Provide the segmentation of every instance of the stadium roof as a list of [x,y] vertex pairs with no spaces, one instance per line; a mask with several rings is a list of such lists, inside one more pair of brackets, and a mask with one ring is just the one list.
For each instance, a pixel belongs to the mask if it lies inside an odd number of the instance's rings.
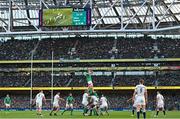
[[[0,0],[0,33],[10,31],[16,32],[27,31],[37,31],[39,27],[39,11],[43,5],[45,9],[50,8],[58,7],[56,8],[65,7],[92,7],[92,26],[91,30],[116,30],[120,30],[120,32],[126,32],[126,29],[132,31],[132,30],[136,31],[137,30],[146,32],[150,31],[154,29],[162,28],[167,30],[168,29],[176,33],[180,32],[180,17],[180,0]],[[52,32],[58,28],[53,29],[51,27]],[[45,32],[48,29],[43,29]],[[59,31],[63,29],[58,29]],[[88,28],[81,28],[84,29]]]

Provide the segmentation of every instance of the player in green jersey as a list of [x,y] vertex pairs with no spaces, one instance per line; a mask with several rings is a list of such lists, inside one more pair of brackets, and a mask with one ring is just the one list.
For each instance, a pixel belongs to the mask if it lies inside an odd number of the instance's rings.
[[87,72],[85,73],[86,79],[88,86],[88,92],[90,96],[92,95],[94,91],[93,87],[93,83],[92,76],[93,73],[92,69],[89,68]]
[[93,72],[91,69],[88,69],[88,72],[85,73],[87,84],[88,82],[88,88],[93,88],[93,85],[92,76],[91,76]]
[[74,99],[72,95],[72,93],[70,93],[66,100],[66,106],[65,110],[60,114],[63,115],[65,111],[66,112],[68,110],[72,111],[71,112],[71,116],[73,112],[73,104],[75,100]]
[[4,102],[6,110],[9,111],[9,110],[11,106],[12,101],[9,95],[8,93],[4,99]]

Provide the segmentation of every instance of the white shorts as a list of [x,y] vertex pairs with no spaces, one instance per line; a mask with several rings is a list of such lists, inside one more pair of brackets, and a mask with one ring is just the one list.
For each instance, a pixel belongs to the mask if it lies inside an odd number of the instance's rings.
[[157,108],[164,108],[164,102],[158,102],[157,104]]
[[10,104],[5,104],[6,107],[10,107]]
[[83,103],[82,101],[83,106],[87,106],[88,104],[87,100],[86,102],[85,100]]
[[93,104],[93,105],[97,105],[98,103],[98,101],[94,101]]
[[140,105],[146,105],[145,98],[142,96],[138,96],[136,100],[136,106],[140,106],[138,105],[142,106]]
[[107,104],[104,104],[100,105],[100,107],[101,109],[106,108],[108,108],[108,105]]
[[57,102],[53,102],[53,107],[59,107],[59,103]]
[[137,107],[137,103],[135,103],[134,102],[133,107]]
[[91,96],[91,97],[93,101],[93,105],[97,105],[98,104],[98,100],[100,100],[95,96]]
[[92,81],[88,81],[88,85],[89,87],[93,87],[93,82]]
[[42,108],[42,102],[36,102],[36,107],[38,108]]
[[66,103],[66,108],[73,108],[73,104],[70,104]]

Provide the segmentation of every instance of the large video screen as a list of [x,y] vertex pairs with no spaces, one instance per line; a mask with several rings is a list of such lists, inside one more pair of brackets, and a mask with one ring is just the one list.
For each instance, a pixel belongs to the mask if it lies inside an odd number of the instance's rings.
[[86,9],[88,8],[76,8],[78,9],[70,8],[61,8],[59,9],[45,9],[41,11],[40,18],[40,25],[43,26],[87,26],[91,25],[91,12],[90,8]]

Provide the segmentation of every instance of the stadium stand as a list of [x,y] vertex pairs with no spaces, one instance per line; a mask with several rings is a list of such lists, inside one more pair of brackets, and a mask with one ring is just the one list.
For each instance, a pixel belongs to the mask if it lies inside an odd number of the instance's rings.
[[[95,86],[133,86],[137,84],[140,79],[144,79],[145,81],[145,85],[150,86],[179,86],[180,84],[180,75],[178,71],[176,72],[169,72],[163,73],[157,76],[157,77],[154,75],[141,75],[143,76],[135,75],[128,76],[122,75],[117,75],[114,79],[113,76],[93,76],[94,87]],[[18,87],[16,86],[25,87],[29,87],[30,85],[30,75],[25,74],[20,76],[20,74],[16,74],[14,77],[15,74],[4,74],[4,76],[1,76],[0,83],[1,81],[0,86],[3,87]],[[86,83],[85,76],[76,76],[72,74],[71,75],[55,76],[54,77],[54,86],[55,86],[62,87],[60,86],[67,87],[81,87],[86,86]],[[33,74],[33,86],[35,87],[37,86],[42,87],[51,86],[51,77],[50,73],[46,72],[47,73],[40,72]]]
[[180,44],[179,39],[163,38],[153,39],[148,37],[132,38],[123,38],[121,37],[116,39],[112,38],[98,38],[80,37],[76,37],[74,38],[68,38],[55,39],[51,38],[43,39],[40,41],[36,40],[38,39],[28,40],[9,40],[1,42],[0,45],[1,49],[0,50],[0,60],[14,60],[18,59],[21,60],[30,59],[31,53],[32,51],[36,51],[34,53],[34,59],[51,59],[51,52],[54,51],[54,59],[64,58],[67,59],[73,58],[88,59],[98,59],[121,58],[152,58],[156,57],[163,58],[175,58],[180,57]]

